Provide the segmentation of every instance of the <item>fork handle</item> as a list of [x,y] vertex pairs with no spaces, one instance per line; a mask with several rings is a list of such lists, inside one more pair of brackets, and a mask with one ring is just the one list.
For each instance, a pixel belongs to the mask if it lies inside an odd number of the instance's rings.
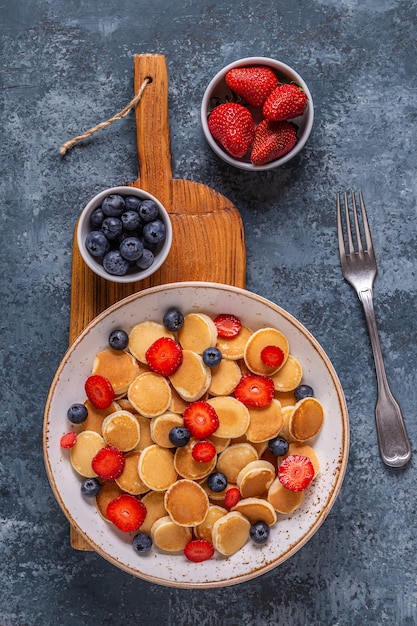
[[400,407],[390,389],[386,374],[377,327],[372,294],[372,288],[358,292],[358,296],[362,303],[370,337],[374,358],[378,388],[378,395],[375,413],[379,446],[382,459],[386,465],[393,467],[401,467],[407,464],[411,457],[411,446]]

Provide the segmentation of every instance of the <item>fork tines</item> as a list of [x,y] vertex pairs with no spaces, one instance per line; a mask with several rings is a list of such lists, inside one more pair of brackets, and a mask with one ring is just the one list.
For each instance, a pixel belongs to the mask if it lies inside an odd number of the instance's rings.
[[[362,253],[366,251],[372,254],[373,248],[370,230],[362,192],[358,190],[359,203],[353,190],[350,195],[350,203],[348,193],[338,194],[336,199],[337,205],[337,217],[339,246],[340,254],[355,254],[355,242],[356,244],[356,253]],[[355,241],[352,235],[351,220],[350,213],[352,212],[355,229]],[[348,253],[345,249],[345,243],[344,230],[346,234],[348,246]],[[343,198],[344,212],[342,212],[340,194]]]

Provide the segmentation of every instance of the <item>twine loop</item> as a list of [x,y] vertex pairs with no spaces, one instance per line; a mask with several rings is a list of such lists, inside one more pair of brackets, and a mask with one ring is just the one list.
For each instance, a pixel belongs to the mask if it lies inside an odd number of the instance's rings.
[[120,111],[106,121],[102,122],[91,128],[84,133],[71,139],[63,144],[62,145],[59,151],[62,157],[75,145],[79,142],[89,137],[96,132],[108,126],[114,122],[127,116],[132,109],[138,104],[148,83],[152,82],[150,78],[145,78],[138,92],[130,102]]

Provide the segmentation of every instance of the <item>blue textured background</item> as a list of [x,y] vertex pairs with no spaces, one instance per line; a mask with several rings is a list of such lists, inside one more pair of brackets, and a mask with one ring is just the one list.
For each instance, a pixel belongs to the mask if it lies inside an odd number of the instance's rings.
[[[100,0],[5,0],[1,9],[0,272],[1,277],[0,552],[0,626],[22,626],[154,624],[249,626],[277,624],[331,626],[370,624],[417,624],[416,524],[416,471],[414,459],[405,470],[390,470],[379,461],[374,420],[376,384],[368,336],[359,302],[341,275],[335,229],[335,193],[346,188],[363,189],[380,267],[374,297],[389,380],[403,408],[412,442],[417,441],[416,404],[416,215],[417,117],[416,60],[417,4],[414,0],[243,0]],[[57,150],[63,142],[119,111],[132,98],[133,54],[149,52],[165,54],[169,66],[171,135],[174,177],[199,181],[222,192],[241,210],[247,241],[247,287],[276,302],[298,318],[315,335],[333,361],[345,391],[351,419],[351,452],[344,486],[328,519],[305,547],[281,567],[253,581],[235,587],[206,591],[186,591],[159,587],[124,574],[95,554],[75,551],[69,545],[68,524],[53,496],[44,469],[42,450],[42,416],[49,384],[68,343],[72,232],[80,209],[91,196],[105,188],[137,179],[134,115],[97,134],[61,159]],[[232,169],[216,158],[206,144],[199,123],[200,102],[207,82],[224,64],[249,55],[271,56],[292,65],[304,77],[314,97],[316,115],[313,133],[301,156],[281,169],[254,175]]]

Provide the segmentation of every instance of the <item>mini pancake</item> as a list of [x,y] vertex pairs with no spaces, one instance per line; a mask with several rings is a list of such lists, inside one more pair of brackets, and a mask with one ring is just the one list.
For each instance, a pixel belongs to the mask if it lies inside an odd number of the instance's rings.
[[139,414],[136,414],[135,416],[139,423],[140,429],[140,440],[138,446],[137,445],[138,450],[142,450],[154,443],[151,436],[151,421],[150,419]]
[[141,481],[151,489],[155,491],[164,491],[170,487],[178,478],[174,465],[174,455],[169,449],[163,448],[154,443],[141,451],[138,463],[138,471]]
[[70,450],[70,461],[73,468],[77,473],[84,477],[95,477],[97,476],[91,465],[93,459],[99,450],[106,446],[106,443],[101,435],[94,431],[84,430],[77,435],[76,443]]
[[253,331],[243,325],[240,331],[234,338],[227,338],[217,337],[216,346],[222,353],[223,358],[234,360],[238,360],[243,358],[246,344],[249,338],[252,334]]
[[257,451],[259,459],[267,447],[268,443],[269,442],[257,442],[249,441],[245,432],[245,434],[237,438],[235,438],[231,440],[231,444],[240,443],[248,443]]
[[181,364],[174,374],[169,377],[170,382],[181,398],[187,402],[191,402],[200,399],[206,392],[210,386],[211,376],[211,370],[205,365],[201,356],[195,352],[187,350],[183,350],[183,359]]
[[217,463],[216,470],[224,474],[230,483],[236,483],[238,475],[243,468],[249,463],[258,459],[258,454],[254,447],[248,443],[235,443],[237,444],[232,444],[219,455]]
[[274,394],[276,399],[280,401],[282,407],[291,406],[295,406],[295,405],[297,401],[294,395],[293,391],[286,392],[282,392],[275,390]]
[[171,442],[169,438],[169,434],[172,428],[178,426],[183,426],[183,419],[179,414],[168,412],[152,418],[150,424],[152,441],[159,445],[166,448],[174,448],[175,446]]
[[108,348],[98,353],[94,360],[92,371],[92,375],[100,375],[108,379],[112,385],[116,397],[123,396],[127,391],[130,384],[140,373],[140,367],[133,355],[123,350],[115,350]]
[[235,438],[245,434],[250,422],[250,417],[248,409],[242,402],[231,396],[218,396],[208,400],[208,402],[215,410],[219,419],[219,425],[215,433],[216,437],[225,438]]
[[134,449],[139,443],[140,439],[140,426],[138,421],[132,413],[124,410],[120,410],[107,416],[103,421],[102,432],[103,438],[107,444],[115,447],[123,452],[127,452]]
[[247,440],[257,443],[266,442],[277,436],[281,429],[283,424],[281,405],[279,401],[274,398],[269,405],[265,407],[249,407],[250,423],[246,433]]
[[[245,347],[244,354],[244,360],[250,371],[257,374],[269,376],[278,371],[285,363],[289,354],[289,344],[285,335],[280,331],[271,327],[262,328],[254,332],[248,340]],[[264,364],[261,358],[261,351],[268,346],[277,346],[283,351],[284,357],[283,364],[279,367],[270,367]]]
[[125,462],[123,472],[115,481],[120,488],[122,490],[133,495],[139,495],[147,493],[149,491],[149,487],[143,483],[143,482],[140,478],[138,471],[138,461],[141,452],[138,449],[125,455]]
[[280,370],[271,376],[271,377],[274,382],[275,390],[281,392],[286,392],[293,391],[301,382],[303,374],[303,370],[300,362],[293,354],[289,354],[286,362]]
[[230,439],[220,438],[213,434],[214,435],[210,435],[207,439],[211,441],[214,445],[216,449],[216,453],[219,454],[229,446],[231,440]]
[[237,511],[231,511],[214,522],[212,529],[212,535],[213,545],[222,555],[229,556],[240,550],[249,538],[250,524],[249,520],[242,515]]
[[202,523],[206,518],[209,508],[209,500],[207,495],[203,488],[197,483],[191,480],[185,479],[176,482],[165,492],[164,504],[167,511],[173,522],[181,526],[192,527]]
[[289,422],[295,407],[290,405],[282,407],[282,414],[283,422],[281,430],[279,436],[283,437],[289,444],[295,440],[289,431]]
[[188,402],[181,397],[171,384],[171,402],[169,407],[169,411],[174,413],[183,414],[188,404]]
[[108,504],[115,498],[120,495],[122,491],[117,484],[113,481],[105,481],[102,485],[100,490],[96,496],[95,501],[96,507],[100,515],[105,521],[109,521],[106,514]]
[[263,521],[269,526],[275,525],[277,518],[273,505],[263,498],[250,497],[242,499],[231,510],[240,512],[243,515],[253,524],[259,521]]
[[194,532],[197,538],[208,541],[212,544],[212,528],[214,523],[229,512],[224,508],[217,505],[210,505],[207,515],[205,519],[202,523],[198,525],[194,528]]
[[320,470],[320,465],[319,460],[315,451],[312,447],[306,444],[298,442],[293,442],[295,443],[290,443],[289,448],[287,454],[283,458],[292,455],[297,455],[304,456],[309,458],[314,468],[314,477],[316,477]]
[[148,534],[151,534],[151,529],[155,521],[168,515],[164,505],[164,500],[165,492],[160,492],[150,491],[141,498],[141,499],[146,508],[147,513],[144,521],[140,528],[140,530]]
[[150,418],[161,414],[168,410],[171,400],[171,393],[170,386],[166,379],[159,374],[149,371],[141,374],[130,384],[128,391],[128,399],[137,411],[142,415]]
[[102,410],[95,408],[88,398],[84,403],[87,409],[88,413],[87,418],[84,422],[80,424],[80,429],[84,431],[85,430],[94,431],[101,435],[102,433],[102,425],[106,416],[120,409],[118,403],[114,402],[108,407]]
[[211,382],[207,392],[211,395],[218,396],[227,395],[231,394],[241,378],[241,371],[239,366],[236,361],[234,361],[227,359],[222,359],[217,367],[211,369]]
[[258,460],[250,463],[244,468],[240,472],[237,478],[237,485],[240,491],[242,498],[257,497],[261,497],[265,495],[276,476],[276,472],[274,466],[269,461],[263,460]]
[[294,492],[284,487],[277,477],[269,487],[267,499],[276,512],[283,514],[290,514],[300,507],[304,499],[304,491]]
[[147,320],[134,326],[129,335],[129,342],[128,346],[130,351],[136,359],[145,364],[147,363],[146,356],[145,356],[148,349],[156,340],[162,337],[168,337],[173,339],[175,336],[162,325],[150,320]]
[[289,432],[294,439],[298,441],[306,441],[317,435],[321,428],[324,420],[324,408],[320,401],[313,397],[306,397],[297,403],[290,417],[288,427]]
[[211,461],[203,463],[195,460],[192,455],[192,450],[194,446],[199,440],[195,438],[191,438],[189,442],[185,446],[176,448],[174,458],[174,467],[179,475],[186,479],[195,480],[202,480],[210,474],[215,469],[217,458],[216,455]]
[[192,533],[191,529],[174,523],[168,515],[155,521],[151,529],[151,537],[154,545],[160,549],[167,552],[178,552],[184,550],[185,546],[192,538]]
[[181,328],[178,332],[178,339],[184,349],[192,351],[201,355],[206,348],[215,346],[217,338],[217,330],[213,320],[207,315],[203,313],[191,313],[184,316],[184,322]]

